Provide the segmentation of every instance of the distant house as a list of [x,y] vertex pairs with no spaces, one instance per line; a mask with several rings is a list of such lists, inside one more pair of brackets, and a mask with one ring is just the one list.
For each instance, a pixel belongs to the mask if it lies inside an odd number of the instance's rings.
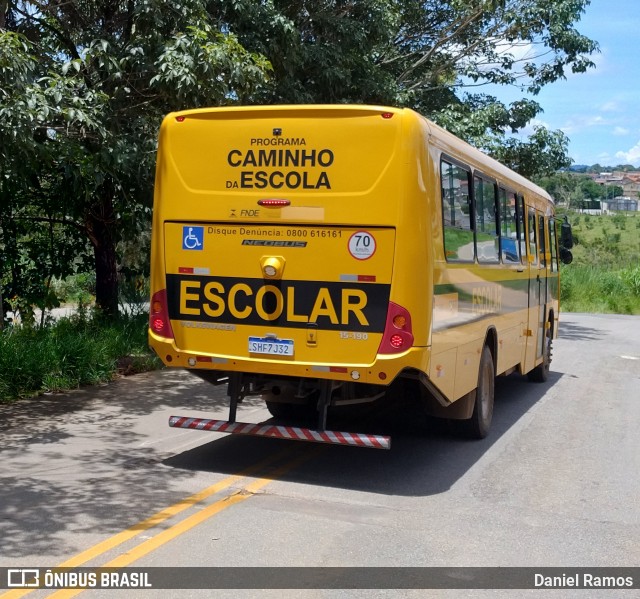
[[625,173],[624,176],[622,185],[623,191],[623,195],[626,197],[635,198],[639,198],[640,188],[640,173]]
[[640,193],[640,172],[629,172],[616,171],[612,172],[604,172],[592,177],[595,183],[603,185],[604,189],[603,194],[606,199],[608,188],[615,186],[621,187],[623,191],[623,196],[629,198],[638,198]]
[[619,172],[610,173],[608,172],[604,172],[597,175],[593,178],[596,183],[604,185],[621,185],[624,179],[627,174]]

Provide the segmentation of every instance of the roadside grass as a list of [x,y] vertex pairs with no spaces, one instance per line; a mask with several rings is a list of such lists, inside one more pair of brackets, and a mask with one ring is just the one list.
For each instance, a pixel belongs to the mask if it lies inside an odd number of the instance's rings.
[[574,232],[573,264],[561,267],[561,309],[565,311],[599,313],[640,314],[640,213],[619,213],[615,215],[568,214]]
[[116,319],[106,320],[81,310],[76,315],[39,327],[14,326],[0,331],[0,403],[43,393],[64,391],[86,385],[109,381],[120,374],[132,374],[158,368],[162,365],[147,347],[147,318],[145,314],[123,315]]
[[614,270],[596,265],[579,265],[575,264],[563,267],[561,273],[561,310],[569,312],[640,314],[640,265],[634,268]]

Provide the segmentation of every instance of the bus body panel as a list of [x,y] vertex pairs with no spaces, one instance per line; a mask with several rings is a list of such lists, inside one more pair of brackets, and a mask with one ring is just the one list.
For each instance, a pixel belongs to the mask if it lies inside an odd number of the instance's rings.
[[[467,168],[472,175],[479,173],[498,185],[522,196],[526,205],[550,216],[554,203],[545,191],[430,122],[429,157],[434,183],[429,192],[435,199],[431,234],[434,254],[433,271],[434,275],[430,378],[447,397],[455,401],[476,387],[481,351],[492,328],[496,330],[495,365],[496,374],[509,372],[515,367],[524,374],[542,361],[541,353],[535,353],[538,336],[536,330],[547,321],[550,313],[554,314],[553,336],[557,336],[558,302],[558,276],[530,261],[528,243],[521,242],[525,255],[521,263],[479,264],[476,256],[458,264],[447,260],[443,235],[442,190],[440,186],[440,161],[445,156]],[[543,277],[549,280],[549,288],[557,290],[541,308],[538,291],[539,281]]]
[[[280,348],[288,354],[275,354],[274,358],[299,362],[367,365],[374,361],[382,338],[388,307],[394,249],[395,229],[277,225],[242,226],[216,223],[165,223],[165,264],[170,315],[177,350],[194,352],[201,356],[213,354],[230,358],[259,359],[261,347],[249,344],[249,338],[265,339],[270,336],[292,342]],[[282,268],[281,277],[270,279],[263,276],[263,265],[271,258]],[[190,230],[202,231],[202,241],[197,249],[184,248],[184,239]],[[356,252],[361,245],[367,260],[353,258],[349,250],[350,245]],[[375,252],[369,256],[371,249],[363,244],[375,245]]]

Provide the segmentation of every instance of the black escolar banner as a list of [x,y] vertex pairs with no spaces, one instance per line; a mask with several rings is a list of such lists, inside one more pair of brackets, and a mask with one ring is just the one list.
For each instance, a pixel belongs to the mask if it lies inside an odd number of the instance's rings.
[[382,332],[385,326],[390,290],[390,285],[373,283],[307,281],[273,281],[258,279],[167,274],[167,288],[170,319],[175,320],[210,322],[232,324],[271,325],[296,328],[304,328],[315,323],[319,329]]

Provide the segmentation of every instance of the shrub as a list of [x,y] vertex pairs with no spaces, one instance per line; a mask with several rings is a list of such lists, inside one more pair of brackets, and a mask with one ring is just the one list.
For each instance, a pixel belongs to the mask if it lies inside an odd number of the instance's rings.
[[621,274],[622,279],[632,294],[640,298],[640,266],[636,266],[636,267],[623,270]]
[[38,328],[10,327],[0,332],[0,402],[45,392],[54,392],[109,380],[117,374],[119,365],[125,365],[127,374],[160,367],[160,362],[151,355],[147,347],[147,319],[145,315],[125,316],[107,322],[100,318],[88,316],[85,310],[70,318],[65,318],[48,326]]

